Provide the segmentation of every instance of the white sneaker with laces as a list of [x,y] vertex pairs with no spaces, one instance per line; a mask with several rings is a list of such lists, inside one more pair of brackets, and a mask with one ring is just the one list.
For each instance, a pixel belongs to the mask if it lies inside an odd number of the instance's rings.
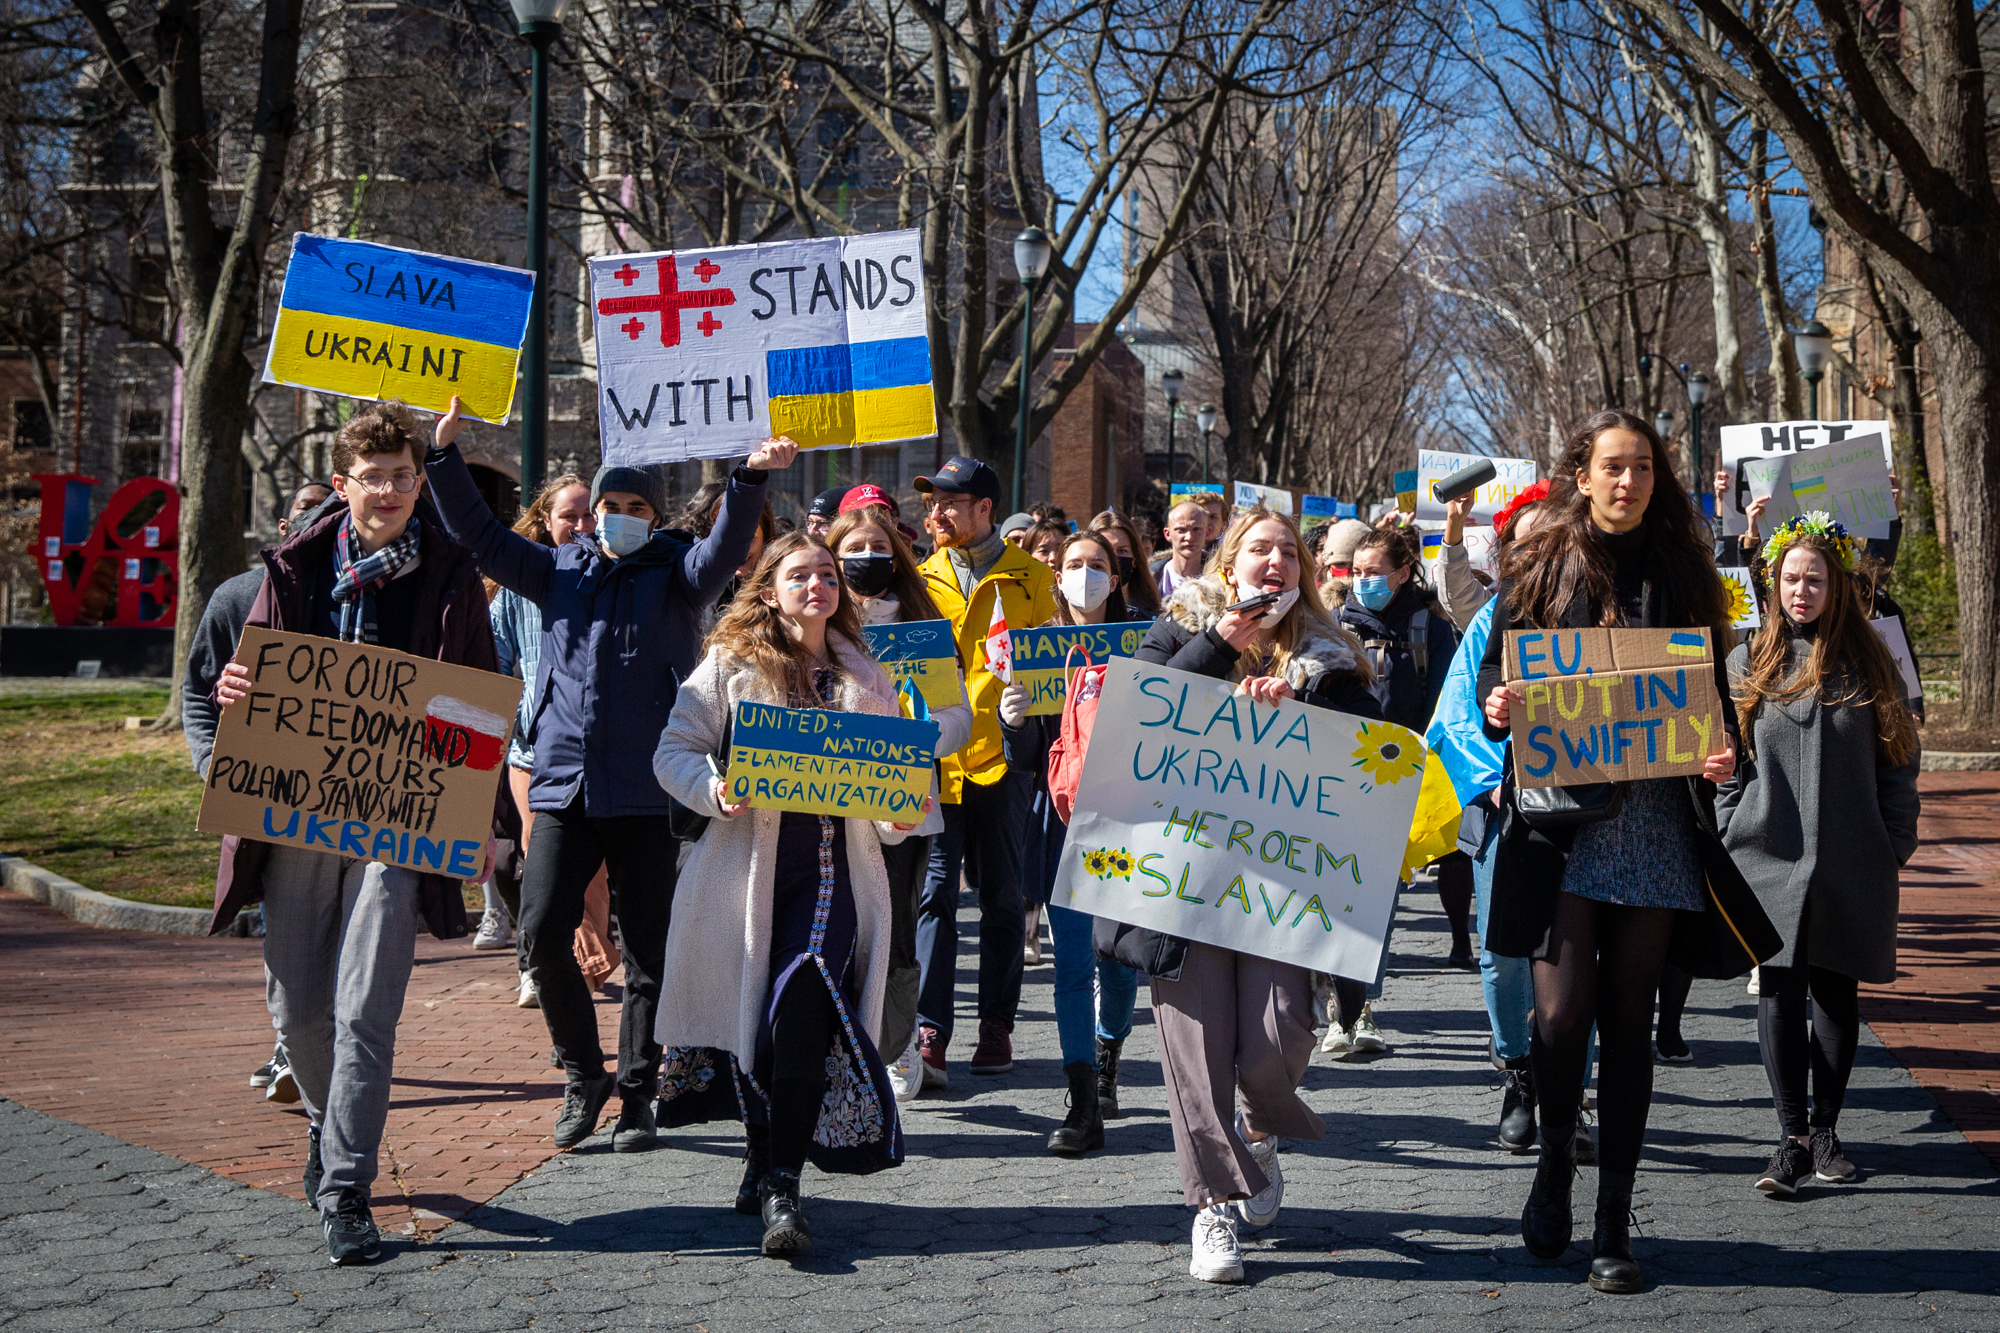
[[1372,1017],[1372,1002],[1364,1006],[1356,1021],[1352,1036],[1353,1047],[1356,1051],[1369,1053],[1382,1052],[1389,1049]]
[[1190,1276],[1198,1280],[1216,1283],[1240,1283],[1244,1276],[1241,1251],[1236,1232],[1236,1215],[1227,1204],[1212,1204],[1198,1212],[1194,1221],[1192,1238],[1193,1252],[1189,1268]]
[[899,1104],[915,1099],[921,1094],[924,1083],[924,1068],[917,1036],[914,1032],[904,1052],[886,1071],[895,1097]]
[[1746,987],[1746,994],[1753,996],[1760,996],[1761,992],[1760,981],[1760,967],[1753,966]]
[[1338,1060],[1348,1059],[1355,1053],[1352,1034],[1344,1030],[1336,1022],[1329,1024],[1319,1046],[1319,1050]]
[[520,975],[520,988],[516,1003],[517,1007],[525,1009],[536,1009],[540,1007],[538,994],[531,973],[523,971]]
[[515,930],[511,921],[499,912],[488,910],[483,914],[479,928],[474,938],[473,947],[476,951],[494,951],[513,948],[515,944]]
[[1282,1170],[1278,1160],[1278,1139],[1274,1136],[1255,1142],[1250,1141],[1244,1119],[1239,1111],[1235,1124],[1235,1132],[1244,1142],[1253,1159],[1266,1176],[1268,1183],[1265,1189],[1245,1200],[1234,1201],[1232,1205],[1244,1226],[1257,1231],[1275,1222],[1281,1208],[1285,1188]]

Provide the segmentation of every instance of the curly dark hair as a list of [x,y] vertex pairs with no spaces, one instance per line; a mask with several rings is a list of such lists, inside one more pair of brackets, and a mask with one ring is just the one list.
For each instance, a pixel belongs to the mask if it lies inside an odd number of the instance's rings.
[[397,454],[407,450],[413,463],[421,470],[426,449],[422,441],[422,431],[412,410],[400,400],[386,400],[370,404],[345,423],[336,435],[331,454],[332,469],[337,474],[348,474],[357,459]]

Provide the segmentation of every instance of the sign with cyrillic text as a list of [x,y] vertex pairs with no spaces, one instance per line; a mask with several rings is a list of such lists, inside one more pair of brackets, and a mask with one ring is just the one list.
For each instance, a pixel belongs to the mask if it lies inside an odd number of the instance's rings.
[[[1895,465],[1886,423],[1879,421],[1844,421],[1798,421],[1725,425],[1719,428],[1721,467],[1731,477],[1720,506],[1725,534],[1741,535],[1747,528],[1745,511],[1753,500],[1768,494],[1776,500],[1785,490],[1776,468],[1754,469],[1744,467],[1746,460],[1773,458],[1871,438],[1887,469]],[[1855,533],[1862,538],[1887,539],[1891,533],[1888,520],[1864,523]],[[1775,527],[1768,512],[1760,530],[1767,538]],[[1823,504],[1804,504],[1803,509],[1830,508]]]
[[864,626],[863,633],[872,652],[894,681],[912,680],[929,708],[956,706],[963,701],[958,660],[951,622],[944,619]]
[[234,659],[251,673],[250,697],[221,711],[197,829],[466,879],[479,875],[491,829],[495,794],[524,683],[517,679],[380,647],[252,627],[244,631]]
[[[1112,658],[1133,656],[1151,626],[1150,620],[1096,625],[1061,626],[1011,631],[1014,681],[1031,691],[1030,715],[1052,715],[1061,713],[1066,697],[1069,668],[1085,666],[1085,656],[1098,665]],[[1072,647],[1080,650],[1072,663],[1070,656]]]
[[729,762],[725,781],[730,802],[759,808],[914,823],[922,819],[922,806],[931,789],[938,728],[933,722],[861,713],[783,707],[749,702],[738,703],[731,732]]
[[1447,517],[1447,507],[1435,498],[1433,487],[1460,471],[1484,462],[1491,462],[1497,471],[1494,479],[1480,486],[1475,494],[1472,517],[1487,522],[1521,490],[1534,484],[1537,479],[1537,467],[1533,460],[1491,457],[1420,448],[1418,455],[1415,514],[1419,520],[1441,521]]
[[1508,632],[1503,663],[1507,685],[1525,700],[1510,707],[1510,728],[1516,780],[1520,787],[1568,786],[1701,774],[1707,757],[1728,748],[1714,670],[1713,648],[1706,629],[1564,629]]

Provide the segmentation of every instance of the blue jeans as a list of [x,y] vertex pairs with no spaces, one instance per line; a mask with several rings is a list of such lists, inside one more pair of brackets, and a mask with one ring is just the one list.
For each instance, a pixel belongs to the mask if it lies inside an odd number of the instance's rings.
[[1498,1059],[1505,1060],[1525,1059],[1529,1054],[1534,998],[1531,960],[1497,955],[1484,947],[1494,875],[1494,855],[1501,821],[1490,817],[1473,864],[1477,924],[1482,944],[1479,960],[1483,994]]
[[1054,970],[1053,1001],[1064,1066],[1078,1062],[1094,1063],[1093,1023],[1093,950],[1091,936],[1094,917],[1050,902],[1046,910],[1054,942]]
[[1097,1037],[1109,1042],[1122,1042],[1129,1036],[1132,1029],[1140,976],[1136,970],[1121,963],[1099,957],[1096,965]]

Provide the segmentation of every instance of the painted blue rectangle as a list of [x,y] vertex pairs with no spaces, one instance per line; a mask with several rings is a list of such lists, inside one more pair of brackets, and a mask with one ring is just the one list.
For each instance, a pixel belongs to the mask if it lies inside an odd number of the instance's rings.
[[928,767],[934,762],[938,725],[932,722],[869,714],[790,708],[746,702],[738,704],[731,740],[732,747],[881,764]]
[[1705,640],[1699,632],[1675,632],[1669,634],[1669,643],[1673,645],[1699,648],[1703,646]]
[[852,387],[858,391],[928,385],[933,381],[929,345],[926,337],[912,337],[850,344]]
[[1336,517],[1340,502],[1333,496],[1305,495],[1302,501],[1302,517]]
[[1338,519],[1353,519],[1358,517],[1358,503],[1336,503],[1334,517]]
[[817,347],[768,350],[767,355],[768,396],[772,398],[847,393],[854,387],[848,344],[835,344]]
[[1054,626],[1010,631],[1015,672],[1061,670],[1068,663],[1072,646],[1081,649],[1074,664],[1081,666],[1086,653],[1097,664],[1112,658],[1132,656],[1152,626],[1152,621],[1112,622],[1095,626]]
[[1396,494],[1413,493],[1417,488],[1418,469],[1394,472],[1393,485]]
[[375,322],[517,349],[523,344],[532,296],[533,273],[351,240],[297,233],[280,300],[282,308]]

